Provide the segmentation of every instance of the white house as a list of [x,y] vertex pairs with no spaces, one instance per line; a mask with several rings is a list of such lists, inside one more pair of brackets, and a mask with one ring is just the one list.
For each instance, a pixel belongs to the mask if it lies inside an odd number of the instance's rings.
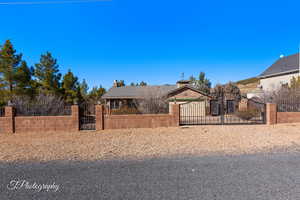
[[299,61],[299,53],[296,54],[284,57],[282,57],[273,64],[268,68],[259,76],[260,80],[260,86],[262,90],[267,91],[273,91],[278,89],[284,84],[289,84],[291,80],[293,77],[297,77],[300,75],[299,68],[300,68]]

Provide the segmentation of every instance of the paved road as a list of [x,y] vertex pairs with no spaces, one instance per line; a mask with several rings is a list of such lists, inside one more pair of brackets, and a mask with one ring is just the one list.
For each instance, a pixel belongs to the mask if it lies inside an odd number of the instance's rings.
[[[143,161],[113,161],[81,162],[69,162],[65,161],[44,163],[0,164],[0,199],[44,200],[55,199],[107,199],[134,200],[185,199],[189,200],[193,199],[210,200],[216,199],[229,200],[251,200],[267,199],[274,200],[293,200],[300,199],[300,154],[277,153],[279,154],[240,156],[218,156],[154,159]],[[40,192],[37,185],[45,184]],[[25,180],[23,186],[21,180]]]

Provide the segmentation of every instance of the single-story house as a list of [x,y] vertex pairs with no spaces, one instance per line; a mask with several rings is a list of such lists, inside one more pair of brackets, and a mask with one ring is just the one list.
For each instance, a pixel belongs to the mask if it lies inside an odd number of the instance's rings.
[[204,93],[191,85],[189,81],[182,80],[178,81],[176,85],[171,85],[149,86],[130,86],[118,87],[115,85],[107,91],[107,93],[101,97],[105,100],[105,104],[111,109],[118,109],[125,105],[129,107],[134,106],[135,101],[144,99],[148,96],[157,96],[161,97],[163,96],[167,98],[171,102],[183,103],[190,101],[196,101],[202,98],[205,99],[211,98],[210,96]]
[[[113,111],[122,108],[122,106],[131,107],[136,107],[136,102],[145,99],[149,95],[153,96],[153,94],[162,97],[164,97],[169,103],[170,108],[172,104],[177,104],[194,105],[190,107],[198,107],[201,111],[201,115],[220,115],[220,106],[218,100],[214,99],[212,96],[201,91],[192,85],[191,85],[189,81],[182,80],[178,81],[176,85],[147,86],[132,86],[118,87],[115,85],[111,88],[108,91],[102,98],[103,98],[108,109]],[[239,104],[244,102],[236,102],[228,96],[224,98],[226,113],[233,113],[239,108]]]
[[299,53],[296,54],[284,57],[283,56],[279,59],[262,73],[259,77],[260,79],[260,88],[264,91],[273,91],[279,89],[282,85],[287,84],[289,84],[292,78],[294,77],[298,77],[300,73],[299,70],[300,66],[299,59]]

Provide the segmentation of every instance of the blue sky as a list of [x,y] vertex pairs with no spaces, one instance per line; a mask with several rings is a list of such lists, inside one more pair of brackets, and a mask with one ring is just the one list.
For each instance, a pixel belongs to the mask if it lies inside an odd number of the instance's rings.
[[[176,82],[184,71],[186,79],[192,74],[197,75],[200,71],[204,71],[214,84],[238,80],[258,75],[282,54],[289,55],[297,52],[300,41],[300,1],[275,1],[250,0],[246,1],[217,0],[213,1],[189,0],[184,1],[174,0],[114,0],[106,2],[67,4],[35,5],[0,5],[1,26],[0,31],[0,42],[3,43],[7,39],[11,39],[18,51],[22,52],[26,61],[31,65],[38,62],[40,54],[48,50],[58,59],[61,71],[65,72],[70,68],[78,76],[87,80],[90,86],[99,85],[109,88],[114,79],[123,79],[127,83],[144,81],[154,85],[167,83],[171,84]],[[0,4],[8,0],[0,0]],[[9,0],[19,2],[23,0]]]

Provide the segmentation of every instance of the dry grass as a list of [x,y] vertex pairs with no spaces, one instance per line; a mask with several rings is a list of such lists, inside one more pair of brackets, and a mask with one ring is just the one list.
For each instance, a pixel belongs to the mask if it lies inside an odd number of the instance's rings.
[[230,154],[240,154],[261,152],[272,151],[277,148],[300,150],[300,124],[285,125],[267,126],[263,125],[257,126],[203,126],[184,128],[134,129],[128,130],[109,130],[98,132],[57,133],[33,133],[27,134],[23,133],[10,135],[6,134],[0,135],[0,161],[39,160],[37,161],[58,160],[62,159],[71,160],[87,160],[110,159],[157,157],[179,155],[205,155],[213,153]]

